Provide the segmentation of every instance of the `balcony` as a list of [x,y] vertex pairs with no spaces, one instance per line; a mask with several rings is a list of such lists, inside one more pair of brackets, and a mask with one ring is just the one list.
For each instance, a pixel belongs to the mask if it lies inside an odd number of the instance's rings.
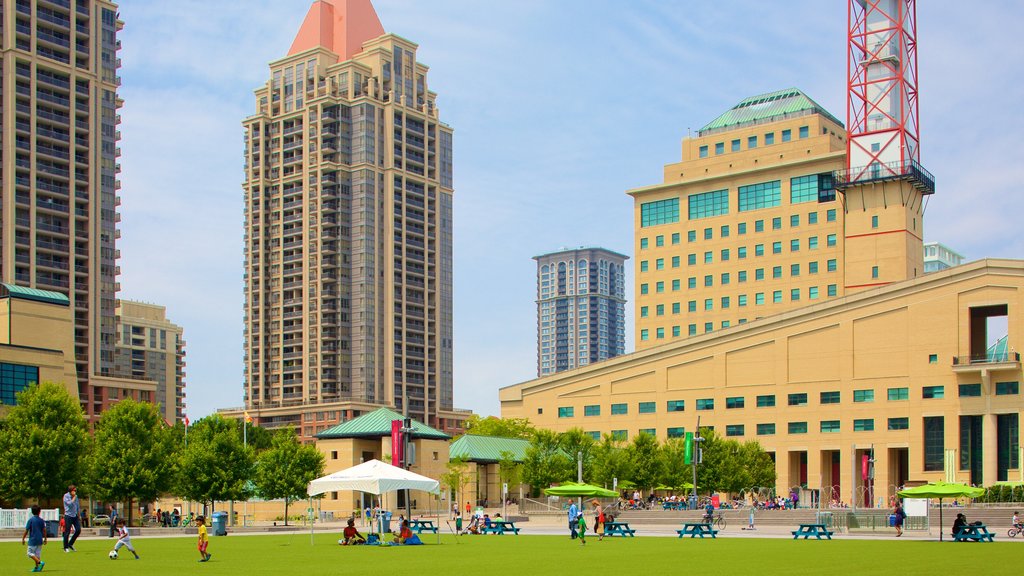
[[955,373],[987,373],[1001,371],[1021,371],[1020,352],[989,352],[964,356],[954,356],[952,368]]
[[862,166],[833,172],[835,188],[841,191],[855,185],[878,182],[898,180],[906,180],[923,194],[928,195],[933,194],[935,190],[935,177],[915,160],[909,160],[901,162],[881,163],[876,162],[868,166]]

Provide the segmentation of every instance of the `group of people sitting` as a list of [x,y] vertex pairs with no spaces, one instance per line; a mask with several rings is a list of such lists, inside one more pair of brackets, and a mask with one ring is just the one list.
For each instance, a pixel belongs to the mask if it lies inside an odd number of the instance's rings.
[[482,516],[477,514],[472,516],[470,522],[464,530],[462,527],[462,521],[461,517],[456,519],[456,530],[461,534],[483,534],[490,528],[494,522],[503,520],[499,512],[493,519],[486,512]]
[[[377,534],[370,534],[369,537],[362,535],[354,525],[354,519],[347,520],[347,524],[343,531],[343,538],[338,543],[343,546],[352,545],[379,544],[380,541]],[[409,521],[404,518],[400,520],[399,529],[393,533],[393,540],[391,544],[396,545],[417,545],[422,543],[418,536],[411,531]]]

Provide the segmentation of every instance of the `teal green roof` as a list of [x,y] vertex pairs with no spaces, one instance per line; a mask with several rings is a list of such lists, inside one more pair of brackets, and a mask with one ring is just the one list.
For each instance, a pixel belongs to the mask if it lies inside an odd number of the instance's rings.
[[451,444],[449,451],[450,458],[458,457],[468,461],[477,462],[499,462],[502,458],[502,453],[509,452],[514,462],[521,462],[525,460],[526,450],[530,444],[528,440],[509,438],[471,435],[467,434],[461,437]]
[[750,97],[745,99],[700,129],[699,136],[705,136],[746,126],[756,125],[778,120],[819,113],[842,127],[843,123],[798,89],[791,88]]
[[56,292],[42,290],[10,284],[2,283],[3,291],[0,291],[0,298],[5,296],[16,298],[69,306],[70,304],[68,297],[60,293]]
[[[391,435],[391,421],[396,420],[403,420],[404,416],[386,407],[373,411],[323,431],[315,436],[319,439],[361,438],[382,437],[387,437]],[[412,424],[413,431],[412,437],[430,439],[451,439],[449,435],[413,419]]]

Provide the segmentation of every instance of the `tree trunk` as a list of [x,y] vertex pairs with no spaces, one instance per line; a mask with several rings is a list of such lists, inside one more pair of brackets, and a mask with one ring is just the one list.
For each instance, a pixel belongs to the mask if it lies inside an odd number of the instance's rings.
[[288,527],[288,513],[289,499],[287,496],[285,499],[285,504],[284,525]]

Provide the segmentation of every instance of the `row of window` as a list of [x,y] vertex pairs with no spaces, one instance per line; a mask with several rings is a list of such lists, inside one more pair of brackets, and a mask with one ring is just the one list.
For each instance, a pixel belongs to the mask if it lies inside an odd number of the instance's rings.
[[[677,255],[669,258],[655,258],[653,262],[655,270],[659,271],[666,270],[666,263],[672,268],[681,268],[682,255]],[[719,254],[719,262],[726,262],[732,259],[733,253],[731,249],[720,249]],[[817,250],[820,244],[818,236],[812,236],[807,239],[807,250]],[[741,246],[736,249],[735,255],[738,260],[745,259],[750,255],[746,246]],[[713,264],[715,260],[715,252],[706,250],[703,254],[703,264]],[[801,239],[791,239],[789,249],[791,253],[799,252],[801,248]],[[650,272],[652,260],[640,260],[639,265],[641,273]],[[755,244],[754,249],[754,257],[762,257],[766,253],[764,244]],[[690,252],[687,256],[687,266],[696,266],[698,262],[698,254]],[[772,243],[772,254],[779,254],[783,253],[783,244],[780,240]],[[826,238],[826,247],[835,247],[837,240],[836,234],[829,234]],[[810,262],[807,267],[811,273],[817,273],[818,262]],[[829,271],[836,271],[836,260],[828,260]],[[740,281],[745,281],[747,272],[739,272]],[[796,264],[794,269],[793,275],[799,275],[799,264]],[[763,279],[763,269],[760,274],[756,279]],[[781,265],[777,269],[781,270]]]
[[[733,301],[732,296],[722,296],[718,298],[719,308],[723,310],[731,308]],[[818,286],[811,286],[807,288],[808,300],[819,299],[820,291]],[[758,292],[754,294],[753,305],[762,305],[766,304],[766,292]],[[737,307],[745,307],[749,304],[748,294],[738,294],[735,301]],[[703,302],[703,311],[715,311],[715,298],[706,298]],[[800,301],[803,293],[801,288],[791,288],[790,293],[790,301]],[[783,290],[776,290],[771,293],[772,303],[783,303]],[[687,312],[691,313],[698,312],[698,300],[688,300],[687,305]],[[655,315],[660,317],[666,315],[666,304],[659,304],[654,306]],[[837,293],[837,285],[833,284],[826,286],[826,292],[829,297],[835,297]],[[650,317],[651,306],[640,306],[640,318]],[[681,313],[681,302],[672,302],[671,307],[671,314],[676,315]],[[711,286],[707,282],[705,286]],[[674,281],[673,286],[677,286]]]
[[[800,214],[791,214],[789,218],[789,228],[799,228],[803,220]],[[718,237],[722,239],[730,237],[732,230],[731,225],[720,225],[718,229]],[[819,223],[818,211],[813,211],[806,214],[806,225],[814,225]],[[702,230],[701,237],[705,240],[713,240],[715,236],[715,227],[707,227]],[[770,222],[772,230],[783,230],[783,217],[773,217]],[[748,234],[748,227],[746,222],[736,223],[736,235],[741,236]],[[754,220],[754,233],[764,232],[766,228],[764,219]],[[669,235],[669,240],[672,245],[681,245],[681,233],[676,232]],[[687,230],[687,242],[692,243],[698,241],[698,230]],[[836,209],[827,209],[826,214],[826,222],[835,222],[837,217]],[[665,247],[666,235],[656,235],[654,238],[656,247]],[[640,249],[649,249],[649,238],[643,236],[640,240]],[[665,200],[647,204],[658,204],[669,201]]]
[[[909,430],[909,417],[892,417],[887,419],[887,429],[891,431]],[[866,432],[875,430],[875,419],[854,419],[852,423],[854,432]],[[837,433],[841,431],[841,420],[822,420],[819,424],[820,433]],[[787,434],[796,435],[808,433],[808,422],[804,421],[787,422]],[[725,426],[725,437],[740,437],[746,435],[746,426],[742,424],[734,424]],[[756,435],[761,436],[776,435],[777,423],[758,423],[756,427]],[[685,427],[670,427],[665,430],[667,438],[683,438],[685,434]],[[628,430],[611,430],[610,435],[616,440],[624,441],[628,440]],[[657,430],[653,428],[640,428],[637,433],[656,436]],[[587,435],[596,440],[600,440],[601,433],[597,431],[588,431]],[[713,426],[703,427],[714,431]]]
[[[996,395],[1019,395],[1019,382],[1012,382],[996,382]],[[909,387],[894,387],[887,389],[887,400],[892,401],[909,401]],[[871,389],[853,390],[853,402],[858,403],[875,402],[875,390]],[[809,393],[789,393],[787,397],[787,406],[793,407],[809,405]],[[841,391],[824,391],[819,393],[819,403],[824,405],[841,403]],[[922,399],[938,399],[944,397],[944,385],[922,387]],[[776,394],[756,395],[755,402],[757,408],[770,408],[776,406]],[[725,409],[745,409],[745,396],[725,397]],[[959,386],[961,396],[981,396],[981,384],[964,384]],[[695,409],[699,411],[715,410],[715,398],[695,399]],[[643,415],[657,412],[657,403],[653,401],[637,402],[637,412]],[[666,412],[685,412],[685,400],[668,400],[665,407]],[[610,407],[610,415],[629,415],[629,403],[613,403]],[[585,405],[583,409],[583,416],[601,416],[602,405]],[[575,406],[558,407],[558,418],[571,418],[575,416]]]
[[[746,138],[747,150],[758,148],[759,140],[759,135],[753,135]],[[742,139],[738,138],[729,141],[729,148],[731,152],[737,152],[741,151]],[[762,143],[766,146],[775,144],[775,132],[764,133]],[[781,131],[780,136],[781,142],[788,142],[792,140],[792,129],[786,129]],[[725,153],[726,142],[719,142],[714,144],[714,151],[715,155],[721,155]],[[698,154],[699,158],[708,158],[710,150],[709,145],[701,145],[698,150]],[[805,139],[809,137],[809,126],[802,126],[798,128],[798,138]]]

